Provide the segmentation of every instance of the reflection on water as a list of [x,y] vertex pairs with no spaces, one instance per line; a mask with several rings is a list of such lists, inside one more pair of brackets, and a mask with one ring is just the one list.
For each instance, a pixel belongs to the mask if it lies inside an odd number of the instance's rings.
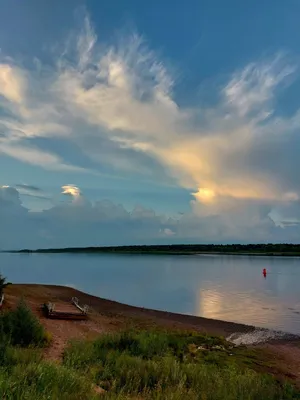
[[208,318],[221,319],[259,326],[264,326],[276,328],[277,329],[290,330],[293,328],[288,328],[291,308],[279,303],[275,298],[269,298],[266,296],[257,297],[255,293],[247,292],[242,293],[236,292],[225,293],[221,291],[211,290],[210,289],[200,291],[198,303],[199,307],[197,314]]
[[[232,321],[283,330],[300,334],[300,295],[298,289],[300,274],[300,258],[280,258],[233,256],[162,256],[140,255],[91,255],[59,254],[0,254],[0,272],[13,282],[28,283],[43,283],[67,285],[92,294],[133,305]],[[267,268],[268,272],[266,280],[262,275],[262,268]]]
[[222,312],[222,295],[216,290],[204,289],[199,292],[198,307],[199,307],[196,313],[198,315],[204,316],[207,318],[212,318],[217,319]]

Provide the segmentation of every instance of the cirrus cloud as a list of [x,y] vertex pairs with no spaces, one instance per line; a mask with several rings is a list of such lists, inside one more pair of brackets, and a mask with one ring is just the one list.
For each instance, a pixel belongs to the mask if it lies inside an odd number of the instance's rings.
[[[108,169],[114,173],[140,175],[157,179],[168,177],[193,193],[192,212],[202,218],[211,218],[210,223],[216,223],[214,230],[220,234],[230,225],[233,236],[242,229],[237,222],[236,214],[245,215],[249,223],[258,226],[262,222],[268,231],[270,222],[268,215],[274,209],[294,205],[300,195],[300,190],[296,171],[300,169],[299,148],[300,110],[288,117],[280,114],[276,108],[276,96],[285,88],[291,77],[297,75],[295,66],[290,64],[286,58],[277,55],[271,60],[250,64],[232,74],[219,90],[216,103],[209,107],[196,104],[192,107],[182,107],[176,96],[176,83],[163,63],[137,34],[108,47],[100,43],[87,16],[81,32],[71,40],[62,55],[58,56],[52,67],[41,62],[37,70],[27,69],[6,57],[0,65],[0,152],[25,162],[48,169],[90,173]],[[70,161],[60,154],[40,147],[38,142],[40,138],[58,143],[62,140],[77,147],[90,162],[88,167],[77,160]],[[64,186],[65,194],[75,195],[74,187]],[[161,232],[173,232],[173,227],[163,227]],[[83,202],[83,197],[76,191],[76,198]],[[85,199],[85,207],[95,208]]]

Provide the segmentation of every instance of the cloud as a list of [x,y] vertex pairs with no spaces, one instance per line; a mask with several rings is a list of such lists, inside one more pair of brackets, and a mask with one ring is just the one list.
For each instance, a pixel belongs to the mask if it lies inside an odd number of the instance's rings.
[[[31,212],[22,204],[21,195],[17,189],[7,186],[0,187],[0,235],[1,249],[41,248],[60,247],[144,244],[193,243],[270,242],[279,242],[283,241],[298,242],[300,224],[286,224],[285,227],[275,225],[272,219],[268,216],[269,208],[256,202],[244,204],[237,210],[231,210],[221,215],[207,215],[194,209],[175,218],[171,218],[139,205],[130,210],[126,210],[122,205],[114,203],[108,200],[88,201],[79,188],[74,192],[74,185],[64,185],[61,192],[70,191],[71,202],[62,202],[46,210]],[[300,216],[300,203],[288,204],[294,208]],[[200,206],[196,203],[196,208]]]
[[14,186],[16,186],[16,190],[17,189],[23,190],[22,189],[37,193],[38,193],[42,192],[42,189],[36,186],[24,184],[18,184]]
[[[25,162],[48,169],[90,173],[107,170],[114,174],[127,174],[151,177],[155,180],[164,179],[176,180],[177,184],[189,190],[194,194],[193,211],[209,231],[222,233],[228,224],[234,236],[238,233],[234,226],[240,226],[235,214],[246,215],[253,226],[263,225],[262,231],[271,229],[268,213],[300,197],[297,173],[300,167],[299,150],[300,109],[290,116],[285,116],[276,109],[277,97],[297,76],[296,68],[283,55],[276,55],[273,59],[252,63],[232,73],[219,89],[215,104],[205,107],[203,103],[184,108],[176,95],[176,82],[164,64],[140,36],[134,34],[109,46],[99,42],[88,17],[85,17],[82,30],[69,41],[64,52],[50,65],[44,65],[41,61],[37,70],[28,69],[7,58],[0,65],[0,152]],[[61,140],[79,149],[90,162],[89,167],[81,164],[75,159],[71,162],[67,161],[68,157],[53,151],[42,149],[37,141],[41,138],[55,140],[59,144]],[[72,204],[80,203],[94,211],[94,206],[78,192],[76,186],[68,185],[63,188],[63,193],[72,196]],[[208,227],[213,223],[217,224],[215,228]],[[184,232],[185,224],[179,228]]]
[[169,228],[166,228],[162,230],[162,233],[167,236],[172,236],[176,234],[173,230]]
[[226,101],[229,107],[234,109],[238,115],[243,118],[253,112],[256,121],[267,118],[274,111],[266,106],[270,106],[270,101],[274,96],[274,90],[289,76],[295,72],[295,67],[283,63],[283,56],[278,55],[268,63],[260,64],[253,63],[245,67],[242,71],[235,73],[230,81],[226,86],[223,91]]
[[68,184],[69,185],[66,185],[62,186],[62,194],[67,195],[69,195],[73,197],[78,197],[82,194],[81,193],[80,189],[76,186]]
[[46,210],[31,212],[22,205],[19,191],[15,188],[4,186],[0,187],[0,237],[2,249],[49,247],[82,246],[121,244],[156,242],[157,239],[161,240],[165,235],[159,231],[169,227],[163,216],[156,215],[154,211],[137,205],[132,211],[128,211],[121,205],[117,205],[107,200],[102,200],[91,203],[84,197],[79,188],[72,185],[64,185],[61,192],[70,195],[73,201],[58,204]]
[[11,205],[15,205],[20,206],[21,204],[19,193],[15,188],[5,185],[1,186],[0,187],[0,197],[1,205],[3,206],[4,204],[9,206]]
[[75,205],[76,206],[80,206],[91,207],[91,205],[88,199],[84,197],[79,188],[79,187],[69,184],[67,185],[62,186],[62,193],[63,195],[71,197],[71,204]]
[[43,191],[42,189],[36,186],[24,184],[18,184],[13,187],[18,191],[18,192],[20,195],[25,196],[33,197],[33,198],[49,200],[51,199],[51,196]]
[[22,103],[23,94],[24,88],[24,79],[22,75],[22,71],[15,67],[13,67],[7,64],[0,64],[0,87],[1,85],[0,93],[6,100],[12,103],[18,104]]

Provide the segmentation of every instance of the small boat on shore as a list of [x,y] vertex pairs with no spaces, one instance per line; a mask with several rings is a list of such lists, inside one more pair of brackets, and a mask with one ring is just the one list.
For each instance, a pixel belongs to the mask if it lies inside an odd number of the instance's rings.
[[87,319],[88,315],[88,305],[81,307],[77,298],[73,297],[70,302],[59,301],[55,303],[50,302],[44,303],[43,308],[45,313],[48,318],[57,319],[63,319],[78,320]]

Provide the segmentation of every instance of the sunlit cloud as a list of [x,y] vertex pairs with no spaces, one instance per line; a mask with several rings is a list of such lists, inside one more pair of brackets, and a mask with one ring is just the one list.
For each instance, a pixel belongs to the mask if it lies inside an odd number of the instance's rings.
[[202,203],[209,203],[214,201],[215,197],[215,193],[212,189],[204,188],[199,188],[198,192],[194,193],[193,194],[197,200],[198,200]]
[[66,185],[62,186],[62,194],[66,195],[70,195],[76,197],[80,196],[81,195],[81,191],[80,190],[77,186],[72,185],[68,184],[70,185]]
[[0,93],[4,98],[12,103],[16,104],[21,105],[23,98],[25,80],[22,75],[22,71],[15,67],[8,64],[0,64]]
[[[59,192],[70,197],[70,201],[54,202],[46,209],[41,207],[33,212],[24,205],[24,189],[4,185],[0,187],[0,240],[2,249],[65,247],[113,245],[187,243],[194,242],[210,243],[219,242],[280,242],[284,241],[297,242],[299,238],[299,224],[276,226],[268,215],[271,209],[269,205],[248,202],[241,204],[235,204],[235,208],[222,205],[222,212],[218,214],[219,208],[214,212],[209,208],[210,212],[197,201],[192,206],[192,210],[172,218],[141,205],[137,205],[131,209],[127,209],[121,204],[116,204],[112,201],[100,199],[93,201],[89,200],[78,186],[69,184],[63,186]],[[287,221],[290,215],[300,215],[300,207],[295,205],[293,209],[285,209],[281,210]],[[57,195],[53,192],[52,199]]]
[[[0,152],[21,161],[51,170],[62,170],[72,172],[98,173],[104,167],[117,174],[126,172],[133,175],[151,176],[158,180],[164,174],[195,195],[191,206],[196,213],[203,216],[226,214],[222,223],[229,218],[228,210],[234,212],[251,204],[252,222],[265,219],[273,207],[292,204],[300,197],[299,187],[295,173],[300,167],[300,160],[289,155],[299,146],[300,110],[288,117],[281,116],[276,110],[275,99],[279,90],[284,90],[291,77],[297,74],[295,66],[283,55],[275,55],[273,59],[252,63],[232,73],[219,89],[218,100],[208,108],[195,104],[191,107],[183,107],[175,94],[176,82],[162,60],[150,49],[139,35],[133,34],[109,47],[99,41],[90,21],[86,15],[81,31],[70,40],[63,53],[58,55],[51,67],[40,62],[38,70],[28,70],[6,57],[0,65],[0,104],[3,111],[0,116]],[[75,162],[69,162],[61,154],[40,147],[35,140],[41,138],[60,140],[76,145],[93,166],[88,168]],[[76,186],[67,185],[62,188],[64,193],[83,200]],[[277,168],[279,156],[281,168]],[[262,216],[261,209],[268,214]]]

